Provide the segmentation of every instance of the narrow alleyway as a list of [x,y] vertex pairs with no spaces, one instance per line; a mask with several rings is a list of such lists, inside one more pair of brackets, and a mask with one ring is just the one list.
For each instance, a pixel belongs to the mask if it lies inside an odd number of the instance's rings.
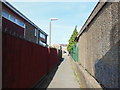
[[78,83],[74,74],[74,72],[71,65],[70,61],[70,57],[66,55],[63,61],[58,68],[57,72],[56,73],[48,87],[49,88],[80,88],[80,85]]
[[65,55],[63,60],[60,65],[55,67],[52,71],[47,74],[45,78],[42,78],[44,79],[40,81],[34,88],[80,88],[80,86],[78,82],[77,81],[76,77],[72,68],[71,62],[70,61],[70,57],[66,55]]

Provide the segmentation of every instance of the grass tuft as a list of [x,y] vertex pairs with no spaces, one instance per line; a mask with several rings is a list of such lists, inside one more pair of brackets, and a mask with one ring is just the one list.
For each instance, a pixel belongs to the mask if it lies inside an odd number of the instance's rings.
[[70,64],[74,73],[76,79],[80,86],[81,89],[80,81],[77,73],[75,69],[72,64],[72,61],[70,61]]

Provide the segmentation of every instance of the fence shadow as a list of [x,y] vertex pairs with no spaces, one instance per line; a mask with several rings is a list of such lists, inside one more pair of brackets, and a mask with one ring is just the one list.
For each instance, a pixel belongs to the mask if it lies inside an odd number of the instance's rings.
[[99,61],[98,59],[95,65],[95,76],[96,78],[103,87],[106,88],[106,87],[109,88],[114,88],[112,87],[118,88],[120,86],[119,77],[120,72],[119,69],[119,64],[120,60],[119,62],[118,51],[118,47],[120,42],[119,42],[113,46]]
[[39,80],[41,81],[37,83],[33,88],[38,89],[39,88],[43,88],[47,89],[47,88],[51,82],[57,71],[60,64],[63,62],[64,58],[62,58],[58,63],[56,67],[54,68],[48,73],[47,74],[42,80]]

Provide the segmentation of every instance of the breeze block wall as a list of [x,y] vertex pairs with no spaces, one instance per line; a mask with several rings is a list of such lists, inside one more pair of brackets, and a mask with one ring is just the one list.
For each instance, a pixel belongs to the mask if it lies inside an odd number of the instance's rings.
[[79,56],[78,54],[79,59],[79,63],[102,85],[107,88],[120,88],[120,60],[119,55],[120,37],[119,32],[120,34],[120,2],[106,2],[105,4],[94,18],[86,28],[80,36],[79,39],[78,44],[79,42],[78,48],[79,46]]
[[3,83],[2,87],[5,88],[32,88],[35,83],[36,83],[52,69],[58,64],[58,58],[57,49],[53,49],[44,47],[34,43],[21,39],[18,38],[7,34],[3,33],[2,38],[2,77],[2,83]]

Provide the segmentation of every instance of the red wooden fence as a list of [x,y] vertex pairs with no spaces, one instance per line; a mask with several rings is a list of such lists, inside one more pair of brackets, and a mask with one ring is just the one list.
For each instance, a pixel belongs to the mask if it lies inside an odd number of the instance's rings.
[[3,76],[3,88],[30,88],[39,80],[53,68],[55,67],[55,66],[58,62],[58,54],[56,49],[54,49],[43,47],[39,45],[29,42],[25,40],[20,39],[12,36],[3,34],[2,41],[3,39],[2,46],[2,62],[3,68],[2,72]]

